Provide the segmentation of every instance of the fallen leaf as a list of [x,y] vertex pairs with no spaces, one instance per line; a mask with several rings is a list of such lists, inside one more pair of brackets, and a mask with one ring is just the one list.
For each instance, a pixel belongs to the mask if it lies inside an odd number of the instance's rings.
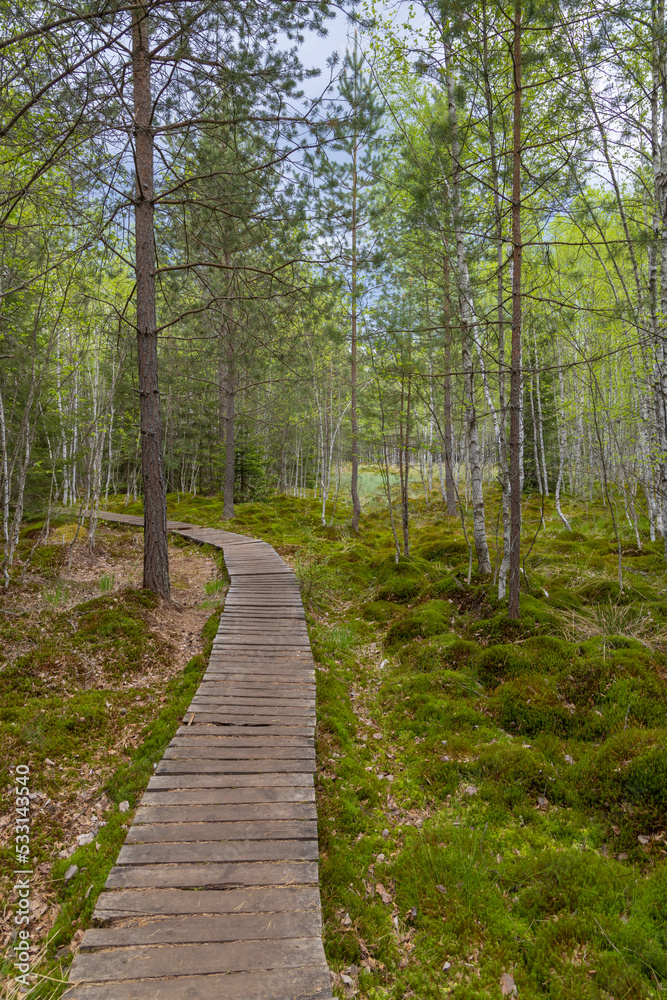
[[79,870],[78,865],[72,864],[67,870],[64,877],[66,881],[70,880],[74,875],[76,875]]
[[546,810],[549,804],[547,799],[543,796],[538,796],[538,805],[541,810]]
[[650,837],[645,835],[638,835],[638,840],[640,844],[645,845],[649,843],[650,841]]
[[119,811],[122,813],[129,811],[129,802],[128,800],[124,800],[119,803]]
[[503,973],[500,978],[500,988],[503,996],[516,996],[518,991],[512,976],[507,973]]
[[378,894],[382,898],[383,903],[387,904],[391,903],[392,899],[391,895],[387,891],[382,883],[378,882],[376,885],[376,890]]

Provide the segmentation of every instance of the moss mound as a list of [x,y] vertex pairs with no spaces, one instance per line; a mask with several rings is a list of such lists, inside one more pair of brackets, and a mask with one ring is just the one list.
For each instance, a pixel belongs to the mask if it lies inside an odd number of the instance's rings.
[[368,602],[364,607],[362,612],[363,618],[367,621],[376,622],[381,624],[385,624],[396,614],[397,610],[396,603],[382,600]]
[[386,640],[387,646],[392,646],[398,643],[405,642],[418,637],[424,638],[442,633],[447,629],[451,613],[451,605],[445,601],[431,601],[401,615],[391,626],[387,634]]
[[377,578],[378,589],[377,594],[378,600],[391,601],[398,603],[406,603],[418,596],[427,581],[426,573],[430,567],[427,561],[417,558],[409,559],[401,555],[397,563],[394,557],[390,556],[383,560],[378,567]]

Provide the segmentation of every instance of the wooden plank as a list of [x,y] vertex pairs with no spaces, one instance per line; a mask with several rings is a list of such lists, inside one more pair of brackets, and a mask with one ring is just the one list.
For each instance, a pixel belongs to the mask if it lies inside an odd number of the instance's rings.
[[191,759],[186,758],[181,760],[163,759],[158,765],[154,773],[158,775],[186,775],[190,774],[245,775],[312,773],[315,769],[313,760],[272,760],[268,759],[254,760],[225,760]]
[[265,888],[210,890],[155,889],[143,890],[126,889],[100,892],[93,916],[97,920],[106,922],[149,915],[230,914],[234,916],[244,913],[287,913],[300,910],[317,911],[319,920],[320,902],[318,887],[281,886],[280,888]]
[[116,866],[111,871],[104,886],[108,889],[119,888],[221,888],[245,886],[318,885],[317,863],[310,861],[288,861],[282,862],[213,863],[204,864],[186,863]]
[[[269,747],[260,752],[256,750],[248,754],[243,754],[239,751],[220,751],[215,748],[191,749],[180,747],[166,753],[160,763],[166,766],[177,765],[177,769],[174,773],[182,773],[187,764],[190,768],[203,767],[202,773],[214,772],[215,766],[220,767],[220,773],[249,773],[281,770],[286,767],[288,771],[313,770],[316,764],[315,754],[302,749],[301,753],[291,752],[288,756]],[[160,773],[159,764],[156,773]]]
[[119,948],[112,951],[82,952],[75,956],[70,972],[70,982],[91,981],[112,981],[172,976],[203,975],[212,973],[288,969],[314,965],[325,960],[321,940],[309,937],[276,941],[247,941],[231,944],[224,942],[213,944],[173,944],[167,948],[146,946]]
[[270,745],[259,748],[253,746],[232,748],[212,746],[191,745],[193,741],[181,740],[182,745],[168,746],[163,755],[163,760],[202,759],[231,760],[259,760],[263,759],[280,760],[302,760],[311,763],[315,763],[315,753],[304,747],[277,747]]
[[66,1000],[186,1000],[274,1000],[332,1000],[329,970],[319,962],[316,966],[265,972],[235,973],[204,975],[180,976],[168,979],[150,979],[119,983],[113,982],[105,984],[83,985],[70,988],[65,994]]
[[135,821],[126,838],[126,844],[182,842],[188,842],[264,840],[317,840],[317,823],[313,821],[258,820],[253,822],[233,820],[230,809],[227,822],[200,822],[184,821],[177,823],[159,823],[153,822],[140,825]]
[[284,820],[316,821],[317,817],[315,805],[310,802],[288,802],[286,803],[255,803],[241,804],[184,806],[178,805],[140,805],[135,813],[133,825],[128,834],[128,842],[133,835],[137,824],[168,823],[228,822],[245,822],[249,831],[257,821]]
[[266,840],[230,841],[208,841],[201,843],[186,841],[171,841],[167,843],[153,843],[125,844],[120,851],[116,864],[131,866],[156,865],[226,863],[297,861],[316,861],[318,857],[318,840]]
[[162,776],[153,776],[149,781],[147,790],[151,791],[164,790],[177,790],[225,788],[292,787],[309,787],[313,785],[313,778],[311,773],[283,774],[264,773],[260,776],[255,774],[223,775],[216,774],[208,775]]
[[186,723],[182,728],[185,732],[188,728],[202,732],[208,729],[212,734],[225,735],[231,738],[236,736],[249,737],[276,737],[293,738],[302,737],[312,739],[314,734],[313,726],[303,727],[266,726],[254,727],[243,724],[217,723],[212,720],[194,722],[194,713],[186,714]]
[[309,719],[315,717],[315,709],[310,707],[310,703],[305,701],[302,705],[291,705],[288,698],[284,705],[264,704],[254,699],[231,699],[221,695],[197,698],[193,698],[187,712],[195,712],[203,710],[210,712],[217,711],[242,715],[251,712],[253,716],[269,716],[284,719],[295,717]]
[[272,729],[277,732],[294,731],[308,736],[313,730],[314,724],[314,717],[270,715],[243,715],[239,713],[196,709],[188,710],[186,714],[193,717],[192,721],[203,724],[208,722],[219,725],[260,727],[265,729]]
[[255,804],[283,802],[315,802],[314,783],[307,787],[292,785],[257,788],[256,784],[249,787],[178,789],[165,788],[160,790],[145,790],[139,805],[205,805]]
[[276,685],[269,690],[267,684],[253,683],[240,684],[228,682],[224,680],[209,680],[201,682],[196,697],[211,697],[221,695],[234,699],[256,699],[262,704],[274,704],[278,706],[284,703],[288,705],[315,705],[315,688],[313,684],[309,690],[304,691],[302,685],[295,685],[289,688],[285,685]]
[[201,915],[153,919],[146,923],[104,928],[88,928],[80,945],[82,952],[95,950],[101,948],[167,944],[208,943],[274,939],[278,940],[294,938],[321,938],[322,928],[319,912],[312,910],[271,913],[245,913]]
[[175,747],[184,745],[201,746],[205,745],[235,748],[250,747],[262,747],[307,748],[312,747],[312,740],[308,737],[290,735],[286,736],[269,736],[261,734],[251,734],[231,735],[212,726],[198,726],[194,724],[190,726],[180,726],[169,745]]

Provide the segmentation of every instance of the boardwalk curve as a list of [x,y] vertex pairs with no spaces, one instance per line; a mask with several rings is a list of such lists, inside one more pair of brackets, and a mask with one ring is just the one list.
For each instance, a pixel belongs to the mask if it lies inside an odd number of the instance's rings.
[[[234,533],[169,521],[169,530],[222,549],[231,582],[208,667],[182,723],[150,780],[94,912],[96,926],[87,930],[69,972],[68,1000],[331,1000],[330,975],[324,954],[318,876],[318,850],[314,784],[315,674],[298,584],[292,572],[269,544]],[[100,513],[99,518],[143,527],[143,517]]]

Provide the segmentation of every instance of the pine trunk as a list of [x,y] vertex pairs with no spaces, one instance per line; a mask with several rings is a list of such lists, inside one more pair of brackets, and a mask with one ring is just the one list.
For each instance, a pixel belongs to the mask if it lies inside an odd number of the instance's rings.
[[512,240],[513,244],[512,293],[512,331],[510,385],[510,553],[508,608],[510,618],[517,619],[520,613],[520,550],[521,528],[521,333],[522,319],[521,276],[522,252],[521,212],[521,125],[522,103],[521,60],[521,0],[515,0],[513,60],[514,72],[513,157],[512,188]]
[[163,464],[158,371],[158,352],[155,283],[154,208],[153,171],[154,141],[151,121],[152,113],[147,8],[141,4],[133,9],[132,50],[134,100],[134,128],[136,172],[135,193],[136,276],[138,363],[142,474],[144,502],[144,556],[143,587],[167,599],[170,595],[167,530],[166,523],[166,487]]

